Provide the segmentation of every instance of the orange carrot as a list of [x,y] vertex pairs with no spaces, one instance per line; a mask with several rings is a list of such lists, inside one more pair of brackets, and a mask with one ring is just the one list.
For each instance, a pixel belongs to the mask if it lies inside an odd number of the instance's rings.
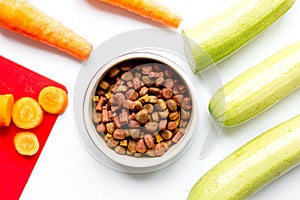
[[16,150],[22,155],[31,156],[37,153],[39,149],[39,142],[37,137],[34,133],[30,132],[18,132],[14,137],[14,145]]
[[7,94],[3,95],[0,95],[0,127],[3,126],[9,126],[11,121],[11,115],[14,102],[14,96],[11,94]]
[[66,27],[58,21],[47,15],[31,4],[26,0],[0,0],[0,26],[1,26],[7,29],[26,36],[30,38],[49,45],[55,47],[72,55],[82,60],[87,59],[92,51],[92,45],[87,41],[81,37],[71,30]]
[[40,106],[38,102],[34,99],[30,97],[22,97],[15,102],[13,106],[12,115],[12,119],[15,125],[20,128],[25,129],[29,129],[34,128],[38,126],[42,123],[43,119],[43,111]]
[[60,114],[64,112],[68,104],[68,98],[67,94],[63,89],[53,86],[47,86],[41,90],[38,97],[38,101],[42,108],[47,112],[53,114]]
[[140,15],[144,17],[149,18],[155,21],[157,21],[167,26],[172,26],[170,27],[178,28],[182,20],[182,18],[174,12],[165,6],[164,6],[153,0],[99,0],[101,1],[110,4],[114,6],[120,7],[129,11]]

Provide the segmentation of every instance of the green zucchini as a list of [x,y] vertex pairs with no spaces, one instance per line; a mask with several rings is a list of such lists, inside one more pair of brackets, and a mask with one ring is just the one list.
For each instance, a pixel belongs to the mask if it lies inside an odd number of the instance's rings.
[[209,110],[214,119],[225,126],[232,126],[237,125],[257,115],[289,94],[296,89],[300,87],[300,40],[286,47],[240,75],[228,83],[214,94],[209,103]]
[[240,200],[247,199],[263,187],[300,163],[300,115],[299,115],[269,130],[258,136],[240,148],[223,160],[200,178],[193,187],[190,192],[187,199],[192,200]]
[[195,73],[197,73],[203,69],[204,69],[228,56],[248,42],[268,27],[290,9],[290,7],[294,4],[295,0],[241,0],[235,5],[211,18],[191,27],[183,28],[184,42],[187,55],[192,62],[194,62],[192,66]]

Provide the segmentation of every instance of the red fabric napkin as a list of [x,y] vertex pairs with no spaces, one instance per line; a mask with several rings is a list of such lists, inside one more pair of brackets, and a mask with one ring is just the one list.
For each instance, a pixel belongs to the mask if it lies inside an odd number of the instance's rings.
[[[15,134],[24,130],[17,128],[12,121],[9,127],[0,127],[0,199],[7,200],[14,200],[19,198],[37,161],[58,116],[44,112],[44,118],[42,124],[38,127],[34,129],[29,129],[37,135],[40,145],[38,153],[31,157],[18,154],[14,147],[13,140]],[[37,99],[40,91],[43,87],[50,85],[59,87],[67,91],[65,86],[38,74],[1,56],[0,57],[0,94],[6,94],[10,93],[14,95],[15,101],[21,97],[28,96]]]

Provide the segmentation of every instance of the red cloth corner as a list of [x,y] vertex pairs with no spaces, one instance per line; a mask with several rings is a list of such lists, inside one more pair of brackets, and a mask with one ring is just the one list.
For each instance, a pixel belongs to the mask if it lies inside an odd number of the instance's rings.
[[[37,161],[58,116],[44,112],[44,118],[42,124],[38,127],[34,129],[29,129],[37,135],[40,145],[38,153],[31,157],[18,154],[14,147],[13,140],[14,135],[18,132],[25,131],[15,126],[12,121],[9,127],[0,127],[0,199],[7,200],[15,200],[19,199],[26,184]],[[14,95],[15,101],[21,97],[28,96],[37,99],[39,93],[42,88],[50,85],[62,88],[67,91],[66,87],[58,83],[32,71],[1,56],[0,57],[0,95],[9,93]]]

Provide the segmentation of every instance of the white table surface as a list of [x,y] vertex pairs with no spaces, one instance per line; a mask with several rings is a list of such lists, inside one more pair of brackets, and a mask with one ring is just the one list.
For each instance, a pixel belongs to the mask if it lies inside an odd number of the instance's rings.
[[[73,117],[73,95],[76,78],[82,66],[81,62],[59,51],[6,30],[0,28],[0,55],[20,64],[65,85],[69,92],[70,103],[65,113],[58,118],[38,161],[22,194],[21,199],[27,200],[50,199],[83,199],[124,200],[139,199],[148,200],[152,199],[161,200],[169,199],[178,200],[185,199],[189,191],[196,181],[208,170],[236,149],[260,133],[300,113],[299,103],[300,91],[296,91],[282,101],[252,120],[233,128],[225,128],[217,144],[211,153],[203,159],[199,159],[202,142],[196,139],[189,150],[171,166],[155,172],[144,174],[129,174],[116,171],[103,165],[90,156],[83,146],[77,134]],[[60,21],[65,25],[84,37],[96,47],[111,37],[130,30],[162,26],[158,24],[123,10],[106,5],[95,0],[54,0],[48,1],[28,0],[33,4]],[[298,0],[290,10],[263,33],[229,58],[221,62],[217,66],[224,84],[250,67],[256,64],[285,46],[299,39],[300,31],[299,25],[300,13],[300,3]],[[164,4],[181,14],[184,18],[183,25],[189,25],[202,20],[238,1],[234,0],[221,1],[217,0],[204,1],[188,0],[159,0]],[[265,200],[298,199],[300,195],[300,167],[296,167],[251,198],[258,200]]]

